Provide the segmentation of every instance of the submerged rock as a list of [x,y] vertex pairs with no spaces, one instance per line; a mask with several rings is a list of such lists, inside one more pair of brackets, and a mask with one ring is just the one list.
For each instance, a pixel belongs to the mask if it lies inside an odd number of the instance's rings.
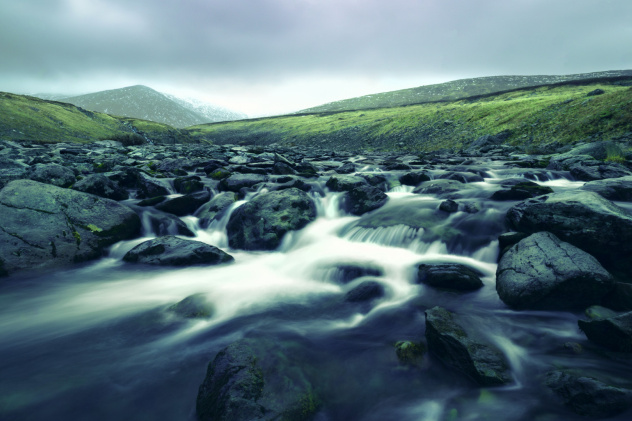
[[614,286],[614,279],[599,263],[594,257],[572,245],[559,240],[555,235],[547,232],[540,232],[522,240],[508,250],[500,260],[497,270],[496,288],[500,297],[508,306],[519,309],[562,310],[579,310],[598,303]]
[[612,351],[619,352],[632,352],[632,312],[628,312],[620,315],[609,315],[609,317],[596,318],[588,321],[580,320],[578,322],[579,327],[586,335],[589,340],[606,348]]
[[301,229],[316,218],[316,206],[308,194],[296,188],[288,189],[261,194],[234,210],[227,225],[227,233],[230,247],[248,250],[274,250],[280,245],[283,238],[289,231]]
[[383,272],[380,268],[373,266],[369,266],[349,264],[335,266],[335,270],[333,273],[333,277],[335,281],[343,283],[348,283],[358,278],[366,276],[383,276]]
[[420,264],[418,268],[417,278],[418,282],[438,288],[461,291],[471,291],[482,288],[483,284],[480,278],[483,274],[465,265],[453,263],[446,264]]
[[0,192],[0,258],[6,272],[11,273],[28,269],[38,270],[64,266],[100,257],[106,248],[118,241],[133,238],[139,234],[141,224],[138,215],[128,207],[111,200],[72,190],[28,180],[17,180],[9,183]]
[[205,379],[199,388],[196,405],[196,413],[200,421],[224,420],[229,421],[271,420],[310,420],[318,410],[319,400],[298,364],[294,364],[295,357],[280,345],[268,340],[243,339],[230,345],[218,353],[208,367]]
[[169,235],[146,241],[132,248],[122,259],[127,262],[164,266],[212,265],[232,262],[235,258],[215,247],[199,241],[181,239],[181,238]]
[[345,296],[345,301],[350,302],[358,302],[369,301],[378,298],[382,297],[384,294],[384,288],[382,284],[378,282],[374,281],[364,281],[354,288],[348,292]]
[[214,310],[212,305],[208,301],[205,294],[200,293],[198,294],[194,294],[169,307],[167,310],[185,318],[210,318]]
[[557,370],[548,373],[545,384],[561,399],[564,405],[577,414],[585,416],[598,417],[607,417],[614,416],[621,413],[632,406],[632,390],[609,385],[592,377],[585,376],[574,374],[561,370]]
[[458,316],[441,307],[435,307],[426,311],[426,335],[429,351],[447,365],[465,374],[482,386],[494,386],[506,384],[512,381],[508,364],[503,354],[497,348],[483,340],[475,337],[474,332],[467,332],[459,322]]

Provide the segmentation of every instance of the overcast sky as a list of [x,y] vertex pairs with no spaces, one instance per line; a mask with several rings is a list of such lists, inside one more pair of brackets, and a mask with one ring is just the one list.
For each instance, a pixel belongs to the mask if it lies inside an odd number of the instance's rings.
[[632,69],[632,0],[1,0],[0,5],[0,91],[19,93],[57,93],[78,94],[142,84],[164,92],[196,96],[252,116],[289,112],[340,99],[470,77],[499,75],[564,74],[609,70]]

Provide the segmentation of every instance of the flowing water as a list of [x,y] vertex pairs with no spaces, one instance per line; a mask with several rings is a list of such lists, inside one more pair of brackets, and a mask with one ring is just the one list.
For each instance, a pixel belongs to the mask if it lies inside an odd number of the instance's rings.
[[[199,240],[221,247],[236,257],[233,264],[212,267],[152,268],[122,263],[124,252],[154,235],[146,217],[142,239],[115,244],[106,258],[68,270],[11,280],[0,289],[0,420],[194,420],[197,390],[214,355],[229,343],[246,336],[293,342],[313,385],[325,403],[316,420],[531,420],[580,419],[558,405],[541,385],[544,373],[556,366],[595,369],[616,374],[632,374],[629,363],[602,359],[577,328],[578,313],[511,311],[499,300],[494,287],[499,234],[505,231],[503,214],[514,202],[492,202],[486,199],[500,179],[522,175],[491,168],[484,182],[471,183],[472,188],[459,193],[459,200],[475,202],[481,210],[476,213],[457,212],[422,228],[396,223],[377,227],[365,225],[366,217],[349,216],[340,210],[340,193],[314,194],[319,218],[300,231],[289,234],[275,252],[246,252],[229,249],[225,229],[230,212],[246,201],[237,202],[223,218],[200,230],[195,217],[182,218]],[[498,388],[481,388],[427,354],[417,367],[402,366],[397,360],[394,345],[398,340],[424,341],[424,310],[439,305],[461,314],[465,323],[477,328],[503,351],[511,365],[514,383]],[[415,282],[418,263],[439,261],[463,263],[483,272],[484,287],[474,293],[457,293],[437,290]],[[336,266],[348,264],[379,268],[384,275],[374,278],[385,286],[385,296],[371,303],[344,302],[345,293],[367,278],[341,283],[336,276]],[[413,194],[411,188],[403,186],[392,188],[383,215],[403,209],[435,212],[441,200],[433,196]],[[209,319],[183,319],[165,309],[190,295],[202,293],[215,309]],[[555,175],[540,175],[538,182],[559,191],[583,185]],[[578,356],[563,345],[575,342],[586,347]]]

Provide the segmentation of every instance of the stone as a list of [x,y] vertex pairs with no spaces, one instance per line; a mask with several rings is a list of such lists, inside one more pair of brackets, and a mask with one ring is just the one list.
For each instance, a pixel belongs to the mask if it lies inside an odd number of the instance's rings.
[[213,306],[209,303],[205,294],[199,293],[201,294],[194,294],[171,306],[167,310],[185,318],[210,318],[214,311]]
[[201,181],[201,178],[198,176],[189,176],[185,177],[181,177],[175,178],[173,183],[175,190],[179,193],[184,194],[188,194],[200,191],[204,189],[204,185]]
[[598,194],[606,199],[614,201],[619,201],[632,202],[632,175],[618,178],[593,181],[588,182],[581,187],[580,190],[590,191]]
[[403,175],[399,179],[400,183],[403,185],[416,186],[422,182],[430,180],[430,176],[426,172],[422,171],[412,171],[414,172],[409,172]]
[[60,187],[68,187],[75,183],[76,179],[74,172],[68,167],[52,163],[50,164],[38,164],[31,168],[28,174],[29,179],[43,183],[50,184]]
[[332,276],[334,281],[342,283],[347,283],[352,281],[355,279],[366,276],[383,276],[383,272],[380,268],[372,266],[357,265],[351,264],[345,264],[336,266]]
[[274,250],[280,245],[283,238],[289,231],[299,230],[316,218],[316,206],[308,194],[296,188],[291,188],[258,195],[253,199],[234,210],[227,225],[227,233],[230,247],[248,250]]
[[439,205],[439,209],[445,212],[450,213],[454,213],[458,211],[459,206],[457,202],[453,200],[449,199],[444,201]]
[[445,264],[422,264],[418,265],[417,282],[425,284],[436,288],[460,291],[472,291],[482,288],[483,284],[480,278],[483,274],[465,265],[453,263],[447,263]]
[[524,181],[516,184],[507,189],[501,190],[494,192],[490,198],[492,200],[502,201],[515,200],[523,200],[554,192],[549,186],[541,186],[536,183],[528,181]]
[[435,307],[425,311],[426,321],[426,337],[429,351],[448,366],[468,376],[481,386],[498,386],[512,382],[508,364],[505,357],[497,348],[480,338],[472,331],[468,332],[464,328],[457,315],[441,307]]
[[203,228],[208,228],[208,227],[212,221],[221,219],[226,212],[230,207],[230,206],[236,202],[235,193],[231,192],[223,192],[216,195],[208,202],[203,205],[196,211],[194,215],[199,218],[199,225]]
[[193,193],[178,197],[168,199],[156,205],[156,209],[179,216],[183,216],[192,214],[201,206],[210,200],[211,194],[207,191],[201,191],[199,192]]
[[232,262],[235,258],[215,247],[199,241],[182,239],[171,235],[160,237],[146,241],[136,246],[123,256],[125,262],[164,266],[213,265]]
[[263,175],[257,174],[233,174],[228,177],[221,180],[218,186],[220,191],[226,191],[239,192],[243,187],[249,188],[257,184],[265,182],[268,180],[268,177]]
[[361,215],[365,213],[376,209],[384,205],[388,200],[388,196],[383,191],[376,187],[368,185],[361,185],[353,188],[347,193],[346,204],[346,208],[349,213],[356,215]]
[[129,197],[129,193],[123,188],[103,174],[91,174],[76,183],[72,188],[75,190],[96,195],[102,197],[118,201],[127,199]]
[[580,328],[586,335],[589,340],[612,351],[619,352],[632,352],[632,312],[627,312],[622,314],[585,321],[579,319],[578,324]]
[[133,210],[112,200],[102,198],[85,193],[28,180],[17,180],[9,183],[0,192],[0,260],[4,262],[4,270],[9,274],[26,270],[43,270],[69,266],[74,263],[95,259],[101,256],[107,247],[119,241],[134,238],[139,234],[141,225],[140,218]]
[[497,270],[496,289],[502,301],[512,308],[521,309],[552,310],[581,310],[593,304],[597,304],[615,285],[614,279],[599,263],[594,257],[547,232],[540,232],[523,239],[507,251],[500,260]]
[[382,297],[384,294],[384,288],[382,284],[378,282],[374,281],[364,281],[357,286],[346,293],[345,297],[345,301],[350,302],[361,302],[370,301],[374,299]]
[[364,186],[368,184],[366,180],[360,176],[340,175],[331,176],[326,183],[326,187],[335,192],[350,191],[355,188]]

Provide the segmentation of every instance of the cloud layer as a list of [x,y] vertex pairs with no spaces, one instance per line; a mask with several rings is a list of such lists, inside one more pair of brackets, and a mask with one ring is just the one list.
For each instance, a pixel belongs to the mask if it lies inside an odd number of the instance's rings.
[[0,90],[31,92],[47,90],[73,93],[120,87],[127,83],[142,83],[154,87],[195,92],[224,101],[227,105],[250,112],[288,111],[351,95],[416,86],[455,78],[504,74],[558,74],[632,68],[632,50],[628,47],[632,34],[632,3],[627,0],[513,0],[509,2],[486,0],[240,0],[29,0],[21,2],[5,2],[0,7]]

